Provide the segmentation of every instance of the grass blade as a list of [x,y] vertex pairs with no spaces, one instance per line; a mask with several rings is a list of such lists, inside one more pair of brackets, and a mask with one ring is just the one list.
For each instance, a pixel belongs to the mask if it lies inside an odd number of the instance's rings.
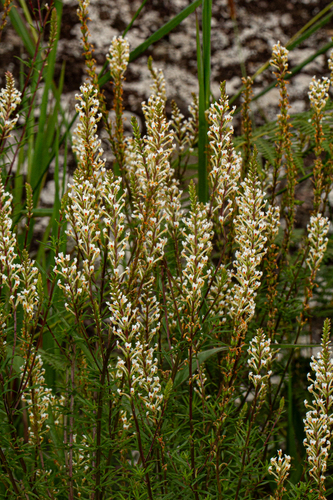
[[333,11],[332,11],[320,21],[316,22],[323,15],[330,9],[333,7],[333,2],[332,2],[327,6],[319,13],[291,38],[287,44],[287,49],[291,50],[297,46],[312,35],[313,33],[317,31],[324,26],[329,22],[333,15]]
[[22,8],[27,22],[30,27],[31,31],[31,34],[34,40],[35,44],[37,43],[38,39],[38,35],[36,30],[34,26],[33,25],[33,21],[30,15],[30,13],[25,1],[26,0],[19,0],[19,2]]
[[139,15],[144,6],[147,2],[147,0],[143,0],[140,6],[134,15],[132,19],[129,24],[124,31],[122,36],[125,37],[127,33],[131,28],[133,25],[135,21]]
[[[40,108],[40,115],[38,125],[38,130],[35,142],[35,146],[33,162],[33,168],[30,174],[30,181],[34,194],[34,206],[38,206],[37,205],[42,184],[37,185],[40,177],[40,172],[44,170],[45,166],[48,162],[49,152],[49,144],[52,144],[53,140],[55,122],[52,127],[49,129],[47,134],[45,134],[45,129],[47,121],[49,98],[49,94],[51,87],[54,73],[56,57],[57,47],[60,31],[62,12],[62,2],[56,0],[55,5],[57,11],[58,27],[58,31],[54,46],[48,58],[48,63],[46,67],[45,80],[45,85],[43,93],[42,102]],[[47,137],[48,141],[45,141],[45,137]]]
[[[312,34],[320,29],[324,26],[329,22],[333,15],[333,11],[332,11],[320,21],[313,26],[308,29],[305,33],[295,40],[294,40],[297,35],[301,33],[306,28],[304,27],[295,35],[290,39],[286,45],[286,47],[289,51],[292,50],[298,46],[304,41],[309,38]],[[261,66],[255,73],[252,77],[253,80],[269,67],[269,60]],[[236,94],[230,99],[229,103],[231,104],[240,96],[244,89],[243,85]],[[311,56],[307,61],[305,65],[312,61],[314,58]],[[333,6],[333,2],[327,7],[331,8]],[[236,113],[241,110],[237,108]],[[328,8],[324,8],[322,12],[326,10]],[[320,13],[315,17],[317,17],[322,13]],[[306,27],[308,25],[311,23],[307,23]],[[287,76],[287,78],[291,76]]]
[[196,32],[197,54],[198,81],[199,85],[199,124],[198,147],[198,196],[200,201],[205,202],[207,195],[207,167],[206,163],[207,159],[206,154],[207,132],[207,126],[205,114],[205,98],[204,77],[202,55],[200,43],[199,25],[196,19]]
[[212,0],[203,0],[202,29],[203,56],[203,73],[204,81],[205,103],[205,109],[208,109],[210,102],[210,87],[211,65],[211,28],[212,6]]
[[[230,348],[227,346],[223,347],[215,348],[204,351],[198,354],[197,358],[193,360],[192,365],[192,373],[194,373],[200,365],[211,357],[220,352],[228,350]],[[189,368],[187,365],[183,370],[179,371],[176,376],[174,382],[174,387],[178,386],[188,379],[189,375]]]
[[[291,78],[297,74],[305,67],[311,62],[316,59],[319,55],[326,53],[329,49],[333,47],[333,41],[331,41],[323,46],[323,47],[303,61],[303,62],[291,69],[290,73],[285,76],[286,80]],[[270,90],[276,86],[276,82],[274,82],[268,86],[262,91],[256,95],[254,96],[252,100],[254,101],[258,99],[262,96],[264,95]],[[236,112],[240,110],[241,109],[237,110],[236,111]]]
[[[9,14],[12,25],[17,33],[21,39],[29,55],[33,57],[35,50],[35,45],[21,17],[16,8],[12,8]],[[4,0],[2,0],[2,4],[4,4]]]

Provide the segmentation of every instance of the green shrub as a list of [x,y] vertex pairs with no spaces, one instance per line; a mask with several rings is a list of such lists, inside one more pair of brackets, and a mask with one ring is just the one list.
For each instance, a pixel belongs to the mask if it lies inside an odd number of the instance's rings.
[[[173,102],[171,120],[165,114],[166,94],[163,74],[148,61],[152,77],[152,95],[143,106],[146,134],[142,137],[136,120],[132,119],[133,136],[125,139],[123,127],[122,85],[130,54],[126,38],[113,38],[107,58],[114,90],[115,121],[111,122],[95,69],[87,29],[87,3],[78,2],[89,81],[80,88],[76,108],[79,117],[72,143],[78,166],[60,201],[59,158],[61,123],[56,123],[61,91],[50,115],[41,115],[44,123],[35,142],[29,139],[35,87],[27,101],[15,88],[13,77],[7,72],[7,85],[0,95],[0,135],[3,166],[0,188],[0,274],[1,278],[0,377],[0,425],[1,498],[186,499],[326,498],[333,487],[331,477],[324,477],[331,464],[333,370],[330,343],[330,320],[325,320],[319,356],[312,358],[308,390],[306,380],[307,353],[298,352],[300,347],[311,350],[309,322],[316,308],[328,313],[331,297],[314,288],[319,275],[321,288],[329,286],[329,262],[322,264],[328,243],[329,220],[325,216],[332,180],[329,79],[312,80],[309,93],[312,112],[295,118],[291,124],[287,91],[288,51],[278,43],[274,46],[271,64],[281,93],[280,112],[275,123],[253,132],[250,117],[252,79],[244,79],[243,137],[233,139],[232,115],[223,83],[219,101],[209,103],[202,128],[202,101],[195,97],[189,108],[189,118],[185,118]],[[35,161],[40,157],[45,123],[56,148],[49,141],[48,153],[56,156],[56,197],[42,251],[37,250],[36,264],[29,255],[34,232],[34,216],[39,215],[38,200],[47,161],[41,159],[36,172],[28,171],[24,204],[19,170],[11,179],[15,156],[30,150]],[[295,193],[298,184],[313,177],[308,227],[294,228],[299,201]],[[115,160],[112,168],[104,162],[97,131],[100,121],[108,132]],[[57,38],[56,12],[46,9],[46,21],[51,18],[51,36],[46,59],[39,59],[40,80]],[[196,170],[206,174],[205,186],[198,189]],[[16,108],[22,106],[25,124],[18,127]],[[9,142],[9,135],[16,129],[18,143]],[[312,402],[303,401],[309,391]]]

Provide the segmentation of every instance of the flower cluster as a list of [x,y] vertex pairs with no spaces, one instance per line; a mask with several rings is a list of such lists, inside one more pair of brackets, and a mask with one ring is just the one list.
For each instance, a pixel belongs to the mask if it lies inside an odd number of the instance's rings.
[[327,468],[328,454],[330,447],[330,433],[328,424],[332,426],[333,420],[331,418],[329,423],[326,415],[315,409],[314,409],[307,412],[305,421],[304,419],[306,437],[304,441],[308,457],[308,461],[311,468],[309,472],[312,477],[314,478],[321,490],[324,490],[325,473]]
[[[82,254],[83,258],[83,268],[88,279],[94,271],[94,266],[96,261],[100,255],[100,249],[98,244],[100,241],[100,235],[99,226],[100,220],[99,201],[96,186],[88,180],[79,179],[75,179],[73,185],[69,187],[68,196],[71,202],[66,211],[66,219],[70,222],[70,226],[66,233],[68,237],[73,237],[79,250]],[[102,185],[100,181],[99,187]]]
[[101,233],[99,227],[101,220],[101,212],[104,208],[101,203],[105,183],[109,183],[109,177],[105,177],[105,161],[100,158],[103,152],[100,146],[101,142],[96,134],[97,124],[102,115],[98,111],[99,102],[97,98],[97,92],[92,85],[83,85],[80,89],[82,94],[75,97],[80,101],[76,108],[79,112],[79,123],[75,131],[74,149],[78,156],[78,168],[75,174],[73,182],[69,187],[68,192],[69,203],[66,209],[65,217],[69,224],[66,234],[74,239],[77,249],[83,257],[82,264],[79,265],[77,258],[70,262],[70,256],[60,253],[56,258],[54,272],[62,276],[64,283],[58,280],[58,285],[64,289],[67,301],[65,307],[74,314],[77,314],[79,306],[88,291],[88,285],[93,280],[95,267],[100,257],[100,251]]
[[[91,447],[88,442],[86,435],[82,435],[79,444],[77,441],[77,435],[74,433],[73,438],[74,451],[75,451],[73,459],[73,465],[76,469],[79,465],[83,466],[84,471],[88,471],[89,467],[88,462],[89,464],[89,458]],[[85,478],[81,481],[84,482]]]
[[160,187],[162,195],[164,186],[171,176],[170,164],[169,160],[173,149],[171,145],[172,141],[172,134],[169,130],[170,126],[164,115],[164,102],[159,96],[152,95],[149,99],[147,104],[143,103],[143,111],[146,119],[147,131],[147,136],[144,140],[145,146],[145,150],[144,154],[146,162],[146,172],[138,171],[138,177],[141,181],[140,185],[144,190],[149,192],[153,187]]
[[168,224],[170,232],[174,236],[180,229],[180,223],[183,217],[183,211],[181,203],[181,197],[183,193],[178,187],[175,180],[168,188],[166,192],[165,218]]
[[292,137],[289,111],[290,107],[287,86],[288,82],[286,78],[288,71],[288,51],[279,43],[273,47],[272,58],[270,62],[272,66],[277,70],[273,72],[277,79],[277,83],[279,88],[280,98],[279,102],[280,112],[277,116],[277,123],[278,127],[276,133],[276,154],[272,167],[272,182],[271,186],[272,196],[272,205],[275,205],[276,192],[279,181],[281,168],[283,164],[286,171],[287,183],[284,206],[289,207],[285,214],[286,226],[284,236],[283,247],[288,248],[290,241],[290,235],[294,226],[295,208],[294,200],[296,180],[296,168],[294,160],[294,154],[292,150]]
[[11,73],[7,70],[6,75],[6,88],[1,89],[0,94],[0,136],[1,140],[6,139],[9,135],[10,131],[14,128],[18,119],[18,115],[14,118],[10,119],[11,114],[13,113],[21,101],[21,93],[15,89],[15,82],[13,77]]
[[272,463],[268,468],[268,472],[274,476],[277,483],[277,487],[275,493],[274,500],[282,500],[283,494],[285,490],[283,484],[288,477],[291,464],[291,457],[285,454],[282,458],[282,450],[278,450],[278,457],[272,457],[270,461]]
[[151,56],[148,60],[148,68],[150,71],[153,82],[150,88],[151,91],[151,95],[158,97],[159,97],[165,104],[167,99],[166,96],[166,91],[165,80],[164,75],[162,69],[157,70],[157,69],[152,66],[152,59]]
[[79,0],[79,8],[78,10],[88,11],[87,10],[90,4],[90,0]]
[[189,117],[186,122],[186,126],[187,130],[190,152],[192,152],[194,144],[196,144],[198,138],[199,130],[199,101],[198,97],[194,94],[192,94],[193,101],[191,103],[188,107]]
[[[118,395],[123,395],[131,400],[137,398],[142,401],[146,409],[146,418],[151,419],[156,418],[157,414],[161,409],[161,404],[163,400],[163,395],[161,391],[160,379],[157,374],[158,370],[158,360],[155,355],[155,349],[147,343],[136,341],[134,347],[132,341],[124,342],[124,347],[119,346],[123,352],[124,358],[118,357],[116,368],[116,376],[119,381],[124,377],[129,384],[129,394],[119,388],[118,389]],[[123,428],[126,430],[131,426],[131,419],[128,419],[126,411],[122,413]],[[138,328],[138,322],[135,326]]]
[[328,93],[330,82],[329,78],[325,77],[322,77],[322,81],[316,79],[314,76],[311,82],[310,82],[308,95],[310,100],[311,107],[314,109],[317,114],[320,114],[322,110],[325,106],[328,98]]
[[277,69],[279,71],[277,73],[279,77],[283,78],[287,72],[288,70],[288,55],[289,51],[279,43],[281,42],[279,40],[278,43],[273,46],[272,53],[272,57],[270,61],[270,65]]
[[119,418],[123,425],[123,428],[125,431],[129,429],[132,425],[132,424],[131,420],[128,419],[127,412],[126,410],[121,410],[120,412],[120,416]]
[[154,264],[162,257],[166,240],[162,235],[165,231],[163,225],[166,215],[165,211],[166,195],[171,175],[170,156],[173,150],[171,146],[172,136],[164,112],[165,103],[159,95],[152,95],[149,99],[147,104],[143,102],[143,111],[146,119],[147,129],[147,136],[142,140],[136,137],[132,153],[135,157],[136,167],[134,173],[134,180],[137,196],[133,195],[134,209],[133,217],[137,220],[140,237],[140,243],[138,247],[141,253],[140,257],[150,266]]
[[[90,35],[89,29],[87,24],[89,19],[89,10],[90,0],[78,0],[78,4],[77,15],[81,25],[81,33],[83,49],[83,53],[85,57],[85,61],[88,75],[90,80],[92,84],[96,86],[98,79],[96,68],[96,61],[93,56],[94,50],[94,46],[90,43],[89,39]],[[56,29],[55,34],[56,36]],[[101,97],[101,95],[98,96]]]
[[211,395],[206,396],[205,385],[208,379],[206,375],[205,367],[202,363],[199,367],[198,372],[193,378],[196,382],[196,386],[194,386],[194,390],[200,397],[201,398],[206,400],[210,399]]
[[[266,392],[268,380],[272,373],[270,369],[273,355],[272,354],[270,346],[271,340],[266,338],[265,334],[259,330],[254,338],[250,342],[250,346],[248,350],[249,357],[248,364],[252,370],[249,374],[249,379],[253,384],[260,400],[264,398]],[[268,371],[263,375],[261,374],[262,370]]]
[[100,215],[104,216],[105,227],[103,229],[103,236],[107,242],[108,254],[108,258],[112,272],[118,281],[121,277],[120,268],[124,257],[129,235],[124,229],[125,225],[124,224],[125,216],[124,211],[126,191],[120,194],[121,186],[121,178],[112,180],[112,174],[108,172],[107,176],[103,184],[102,193],[103,200],[105,205],[101,209]]
[[[146,417],[154,416],[159,411],[162,398],[160,382],[157,373],[158,369],[157,360],[155,356],[155,348],[149,346],[159,327],[160,306],[155,296],[144,290],[140,302],[140,308],[133,309],[130,302],[123,292],[116,291],[112,293],[112,302],[107,303],[112,315],[110,319],[114,333],[118,338],[117,345],[122,353],[122,357],[118,356],[115,377],[118,381],[118,394],[126,396],[131,400],[136,397],[142,400],[147,410]],[[130,423],[127,419],[127,415],[123,415],[123,424],[129,427]],[[125,387],[120,381],[124,379],[126,383]],[[144,333],[145,341],[140,340]],[[125,389],[127,384],[129,393]]]
[[232,273],[237,282],[230,291],[232,298],[230,302],[232,305],[229,311],[232,317],[240,319],[242,317],[247,323],[252,317],[255,310],[255,303],[256,291],[260,285],[261,271],[257,270],[267,250],[265,247],[267,240],[274,237],[278,231],[279,221],[279,211],[278,207],[269,207],[267,213],[264,212],[265,201],[264,199],[265,193],[261,191],[259,183],[253,174],[242,183],[243,191],[236,201],[238,206],[239,212],[235,222],[235,240],[239,246],[239,250],[236,251],[234,264],[236,271]]
[[22,269],[22,265],[15,262],[17,259],[16,249],[17,243],[15,234],[11,231],[12,221],[11,216],[12,210],[11,206],[12,202],[12,195],[5,191],[2,183],[0,180],[0,193],[1,197],[0,218],[0,268],[2,287],[5,285],[8,289],[10,293],[10,300],[14,305],[16,302],[16,297],[20,282],[20,276]]
[[[144,403],[147,409],[146,416],[148,417],[150,414],[154,416],[161,410],[161,404],[163,399],[163,395],[161,392],[161,388],[159,376],[157,375],[158,369],[158,360],[155,356],[155,349],[146,344],[142,344],[137,342],[133,353],[132,362],[132,386],[133,390],[137,385],[137,395]],[[158,347],[156,343],[155,348]],[[139,391],[144,391],[143,393]]]
[[208,131],[210,154],[210,164],[209,181],[212,193],[211,203],[214,203],[213,211],[219,210],[219,220],[223,226],[227,217],[232,201],[229,199],[230,195],[238,189],[238,183],[241,173],[241,154],[236,152],[231,141],[233,133],[233,128],[231,124],[233,111],[228,113],[229,108],[228,99],[223,86],[221,86],[221,97],[218,103],[215,103],[210,106],[208,117],[210,126]]
[[197,120],[198,103],[196,99],[188,108],[191,116],[186,120],[184,116],[180,111],[177,105],[173,100],[172,105],[172,111],[170,124],[174,131],[174,139],[177,145],[180,154],[184,155],[188,149],[189,153],[193,151],[193,147],[197,139],[198,129],[196,125]]
[[[129,172],[132,191],[133,208],[132,215],[137,225],[138,236],[137,249],[137,254],[130,267],[130,282],[134,280],[136,276],[140,279],[145,275],[149,274],[158,261],[162,258],[167,240],[163,235],[166,230],[165,221],[167,214],[165,209],[171,178],[172,170],[170,166],[170,157],[173,150],[171,146],[172,140],[172,135],[169,124],[165,116],[165,101],[162,90],[156,89],[156,93],[150,96],[148,103],[142,103],[143,112],[145,116],[147,128],[147,135],[142,139],[137,123],[132,121],[134,136],[134,140],[127,143],[126,157],[130,160],[127,168]],[[162,73],[159,78],[159,89],[161,85]],[[156,70],[151,69],[152,73]]]
[[184,220],[184,226],[183,233],[184,239],[182,243],[183,247],[181,255],[185,260],[186,266],[183,272],[183,280],[182,284],[185,295],[184,299],[190,306],[191,315],[198,308],[201,297],[202,289],[208,276],[210,275],[210,269],[206,269],[212,246],[211,240],[212,236],[212,222],[208,220],[207,209],[198,203],[196,199],[194,184],[190,186],[191,205],[191,210],[188,216]]
[[313,108],[313,115],[311,120],[315,131],[315,145],[314,150],[316,157],[313,170],[314,196],[313,209],[313,213],[316,214],[320,211],[320,206],[322,202],[322,195],[327,181],[321,154],[323,150],[324,133],[322,124],[323,122],[323,110],[326,104],[328,97],[328,93],[330,82],[329,78],[323,77],[321,81],[313,77],[312,82],[310,83],[308,95],[310,100],[311,107]]
[[[28,364],[29,369],[33,363],[28,387],[24,392],[21,399],[27,404],[27,408],[30,426],[28,427],[30,442],[37,445],[43,441],[43,434],[49,430],[49,425],[44,425],[49,416],[49,410],[53,409],[54,424],[58,426],[60,414],[59,408],[64,402],[64,396],[58,400],[52,393],[51,389],[45,387],[45,379],[44,377],[45,371],[41,357],[38,353],[36,356],[33,350],[29,357]],[[24,372],[25,365],[23,365],[20,370]],[[23,376],[27,378],[29,371],[29,370]]]
[[311,369],[315,372],[315,379],[312,379],[310,372],[307,377],[312,384],[307,388],[313,397],[312,404],[305,400],[304,403],[308,410],[304,424],[306,436],[304,443],[307,452],[310,469],[310,474],[318,484],[321,496],[319,497],[324,499],[323,493],[325,490],[324,484],[325,478],[325,472],[327,468],[328,452],[330,448],[331,429],[333,422],[333,414],[332,410],[333,400],[333,363],[331,358],[332,354],[329,337],[330,333],[330,320],[325,320],[321,345],[321,352],[318,353],[317,359],[312,355]]
[[192,103],[188,106],[189,116],[186,120],[184,116],[180,111],[177,105],[173,100],[172,105],[172,112],[170,125],[174,131],[174,138],[175,142],[178,147],[181,159],[187,165],[187,160],[184,159],[187,153],[192,153],[195,144],[196,144],[198,138],[199,108],[197,95],[192,94],[193,99]]
[[124,344],[128,344],[138,333],[141,327],[140,323],[136,319],[138,312],[138,308],[133,309],[131,303],[124,293],[123,293],[117,289],[113,293],[111,290],[111,301],[107,303],[111,313],[110,320],[114,332],[117,337],[119,337]]
[[80,87],[81,94],[76,94],[75,98],[79,101],[76,105],[76,109],[79,114],[79,122],[74,132],[73,141],[73,151],[77,154],[78,166],[76,173],[77,176],[86,178],[92,177],[99,170],[103,168],[105,162],[100,158],[104,152],[101,147],[101,142],[97,135],[97,122],[101,119],[102,115],[99,111],[98,91],[90,84],[85,84]]
[[324,413],[327,413],[333,405],[333,369],[332,350],[330,346],[329,331],[330,325],[327,319],[325,323],[321,346],[322,350],[317,354],[317,359],[313,356],[310,365],[315,374],[315,380],[312,379],[310,374],[308,374],[308,379],[311,383],[308,390],[314,397],[318,405]]
[[83,297],[86,295],[88,283],[84,272],[78,269],[78,264],[76,256],[71,263],[70,260],[70,255],[65,255],[61,252],[55,259],[56,266],[54,268],[55,273],[63,278],[63,283],[59,277],[58,282],[58,286],[64,290],[65,297],[68,302],[65,303],[66,309],[75,315]]
[[[33,262],[25,251],[23,253],[22,263],[18,263],[17,244],[16,235],[11,231],[12,221],[11,217],[12,209],[11,205],[12,201],[12,195],[5,191],[2,183],[0,180],[0,268],[1,286],[6,288],[9,293],[9,299],[15,309],[19,303],[22,303],[26,321],[32,317],[35,307],[38,302],[38,295],[36,287],[39,273]],[[20,285],[23,285],[23,289],[19,291]]]
[[328,239],[329,238],[325,237],[328,232],[329,228],[329,222],[328,218],[324,217],[320,214],[316,216],[312,216],[310,220],[308,227],[309,253],[306,262],[310,269],[312,273],[316,273],[318,270],[321,262],[323,258],[327,247]]
[[219,320],[218,320],[221,325],[227,322],[227,316],[225,313],[225,309],[230,307],[230,301],[231,297],[229,289],[232,277],[232,274],[226,270],[225,266],[220,266],[215,274],[214,280],[206,300],[212,304],[212,309]]
[[129,44],[128,40],[122,37],[118,37],[114,36],[109,49],[109,53],[107,55],[107,60],[109,61],[110,69],[110,73],[113,80],[117,81],[124,76],[123,75],[126,71],[129,60]]
[[24,287],[18,294],[18,300],[22,303],[27,319],[32,317],[36,306],[39,299],[39,295],[37,291],[37,286],[38,278],[39,274],[38,269],[30,259],[26,250],[22,251],[23,263],[21,270],[21,280]]

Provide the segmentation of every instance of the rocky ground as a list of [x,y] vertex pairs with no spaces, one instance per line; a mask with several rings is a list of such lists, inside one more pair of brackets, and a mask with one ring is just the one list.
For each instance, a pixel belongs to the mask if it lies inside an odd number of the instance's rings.
[[[279,40],[283,44],[327,4],[325,0],[270,0],[213,0],[212,39],[212,93],[218,97],[220,81],[227,80],[227,92],[231,97],[241,85],[242,63],[244,63],[247,74],[252,75],[270,57],[272,45]],[[194,12],[164,39],[159,41],[142,56],[130,65],[126,77],[124,100],[126,108],[141,115],[141,102],[149,96],[150,77],[147,67],[147,58],[151,54],[156,65],[164,70],[169,98],[175,100],[185,113],[192,93],[198,91],[197,78],[195,19]],[[103,66],[110,42],[114,36],[122,33],[141,4],[141,0],[90,0],[90,24],[91,40],[95,47],[95,56],[98,68]],[[80,26],[76,13],[78,0],[64,0],[63,19],[57,61],[56,77],[60,74],[61,64],[66,62],[66,73],[64,95],[68,110],[74,108],[74,95],[85,78],[85,74],[80,39]],[[190,0],[149,0],[127,35],[133,49],[189,4]],[[327,54],[320,56],[295,77],[289,89],[294,113],[308,109],[307,95],[308,85],[313,74],[327,76]],[[0,85],[7,68],[18,77],[19,66],[15,56],[23,54],[20,39],[8,24],[0,48]],[[333,33],[332,21],[290,54],[290,67],[298,64],[330,40]],[[274,89],[261,99],[259,105],[267,119],[274,117],[278,100],[278,90]],[[258,92],[273,79],[269,69],[256,79],[254,90]],[[230,3],[235,6],[236,24],[231,18]],[[111,90],[106,86],[107,96]]]
[[[218,97],[220,81],[227,80],[227,92],[231,97],[241,85],[241,63],[244,62],[247,74],[251,75],[270,57],[272,45],[279,40],[283,44],[328,3],[324,1],[312,0],[294,1],[234,0],[237,28],[231,16],[228,0],[213,0],[212,36],[212,93]],[[148,56],[152,55],[156,65],[164,70],[167,84],[167,92],[170,99],[174,99],[185,113],[191,98],[191,92],[198,92],[197,79],[195,15],[193,14],[164,39],[158,42],[141,57],[130,65],[126,78],[125,91],[125,103],[127,108],[139,114],[141,113],[141,101],[148,98],[150,79],[146,64]],[[95,46],[95,55],[98,65],[102,67],[112,36],[121,34],[140,5],[141,1],[107,0],[91,0],[90,21],[91,40]],[[77,0],[64,0],[64,19],[58,57],[59,71],[62,60],[66,61],[67,67],[66,92],[76,92],[80,84],[85,78],[83,69],[80,42],[80,28],[76,17]],[[190,0],[149,0],[127,36],[133,49],[165,23],[189,4]],[[321,55],[300,74],[295,77],[289,89],[294,112],[302,111],[308,108],[307,97],[308,85],[313,74],[327,74],[327,55]],[[291,53],[290,60],[291,67],[298,64],[330,40],[333,33],[333,26],[332,22]],[[274,116],[275,110],[270,107],[278,104],[278,91],[274,89],[260,101],[260,106],[269,119]],[[267,83],[273,81],[270,70],[256,79],[255,91],[260,91]]]
[[[212,94],[218,98],[220,81],[226,80],[229,97],[233,96],[241,86],[242,66],[248,75],[253,75],[258,68],[270,58],[273,44],[279,40],[285,45],[291,37],[328,3],[324,0],[213,0],[212,37]],[[197,74],[195,18],[194,12],[165,38],[157,42],[141,57],[128,66],[124,92],[124,105],[128,111],[142,117],[141,102],[148,98],[150,90],[150,76],[147,66],[147,59],[150,54],[153,58],[156,66],[162,68],[166,79],[169,102],[174,99],[185,115],[193,92],[198,93]],[[66,64],[65,82],[62,103],[70,117],[74,113],[75,95],[86,77],[80,37],[81,31],[77,16],[77,0],[63,0],[63,18],[57,56],[55,80],[58,79],[62,65]],[[141,0],[91,0],[89,27],[98,69],[102,68],[112,37],[122,33],[141,4]],[[133,49],[188,5],[192,0],[149,0],[127,35]],[[309,108],[307,93],[309,83],[313,75],[328,75],[327,60],[329,54],[322,54],[292,79],[289,89],[292,107],[291,113],[303,111]],[[16,56],[25,57],[22,42],[8,22],[0,46],[0,87],[4,82],[4,73],[8,68],[19,79],[19,63]],[[332,19],[324,28],[317,32],[290,54],[290,66],[294,67],[332,39],[333,25]],[[279,91],[274,88],[254,104],[255,118],[260,123],[274,118],[278,110]],[[258,93],[273,81],[274,77],[269,69],[255,79],[254,92]],[[42,205],[52,204],[54,185],[51,172],[41,197]],[[105,92],[111,108],[112,104],[111,85],[105,85]],[[111,154],[107,144],[102,143],[109,159]],[[230,5],[234,6],[235,21],[231,17]],[[200,19],[200,8],[197,13]]]

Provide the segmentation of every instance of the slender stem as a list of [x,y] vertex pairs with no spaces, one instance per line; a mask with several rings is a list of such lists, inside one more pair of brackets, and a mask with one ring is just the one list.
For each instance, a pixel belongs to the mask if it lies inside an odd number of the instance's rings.
[[[35,90],[32,96],[28,112],[25,121],[21,136],[17,144],[18,144],[16,149],[8,171],[5,184],[5,188],[7,186],[15,161],[19,150],[23,142],[23,140],[27,127],[27,123],[33,108],[33,104],[36,97],[39,86],[42,79],[44,69],[48,59],[48,56],[52,49],[52,44],[48,48],[46,55],[39,72]],[[33,60],[33,63],[36,61],[37,56],[39,48],[39,44],[41,43],[41,33],[40,31]],[[26,80],[24,88],[22,92],[21,99],[23,99],[24,94],[27,87],[30,76],[33,69],[33,64],[32,66],[28,76]],[[47,15],[44,21],[46,23],[48,15]],[[32,186],[34,190],[36,186]]]
[[165,315],[166,329],[168,344],[170,352],[170,356],[172,365],[172,369],[174,364],[172,352],[171,353],[172,347],[170,337],[169,325],[167,312],[166,299],[165,287],[164,278],[163,268],[161,268],[161,279],[162,283],[163,297],[164,309]]
[[[133,418],[135,423],[136,430],[136,434],[139,450],[139,452],[142,463],[143,468],[146,469],[146,464],[142,443],[140,429],[134,405],[133,400],[131,400],[131,405]],[[145,475],[145,479],[147,487],[149,499],[153,500],[153,498],[150,481],[149,475],[146,471]]]
[[95,477],[96,485],[96,500],[100,500],[101,498],[100,482],[101,478],[101,472],[100,468],[102,448],[101,450],[102,419],[103,401],[103,392],[106,375],[109,362],[109,355],[110,351],[108,350],[104,358],[103,369],[101,377],[99,393],[98,398],[98,405],[97,414],[96,421],[97,419],[96,438],[96,449],[97,447],[96,456],[96,479]]
[[5,468],[9,478],[12,484],[14,491],[19,498],[22,498],[22,496],[19,490],[18,489],[15,479],[10,468],[8,464],[4,453],[1,447],[0,449],[0,458],[2,463]]
[[12,356],[10,369],[9,378],[11,378],[13,369],[14,358],[16,346],[17,338],[17,320],[16,307],[15,305],[13,313],[14,325],[14,339],[12,352]]
[[241,486],[242,480],[244,473],[245,464],[246,456],[249,451],[249,443],[252,429],[254,422],[254,417],[256,413],[256,409],[258,396],[259,392],[259,388],[257,386],[255,393],[254,399],[252,403],[251,415],[245,442],[243,449],[242,457],[241,470],[239,477],[235,498],[235,500],[238,500],[239,493]]
[[71,385],[70,406],[69,429],[69,496],[69,500],[74,500],[74,492],[73,469],[73,455],[74,433],[74,400],[75,378],[75,359],[76,347],[75,343],[72,347],[72,352],[71,375]]
[[196,500],[200,500],[199,499],[197,488],[197,482],[195,460],[194,434],[193,415],[193,384],[192,361],[193,352],[192,341],[192,337],[191,340],[191,344],[189,350],[189,412],[190,434],[190,443],[191,463],[192,473],[193,487]]

